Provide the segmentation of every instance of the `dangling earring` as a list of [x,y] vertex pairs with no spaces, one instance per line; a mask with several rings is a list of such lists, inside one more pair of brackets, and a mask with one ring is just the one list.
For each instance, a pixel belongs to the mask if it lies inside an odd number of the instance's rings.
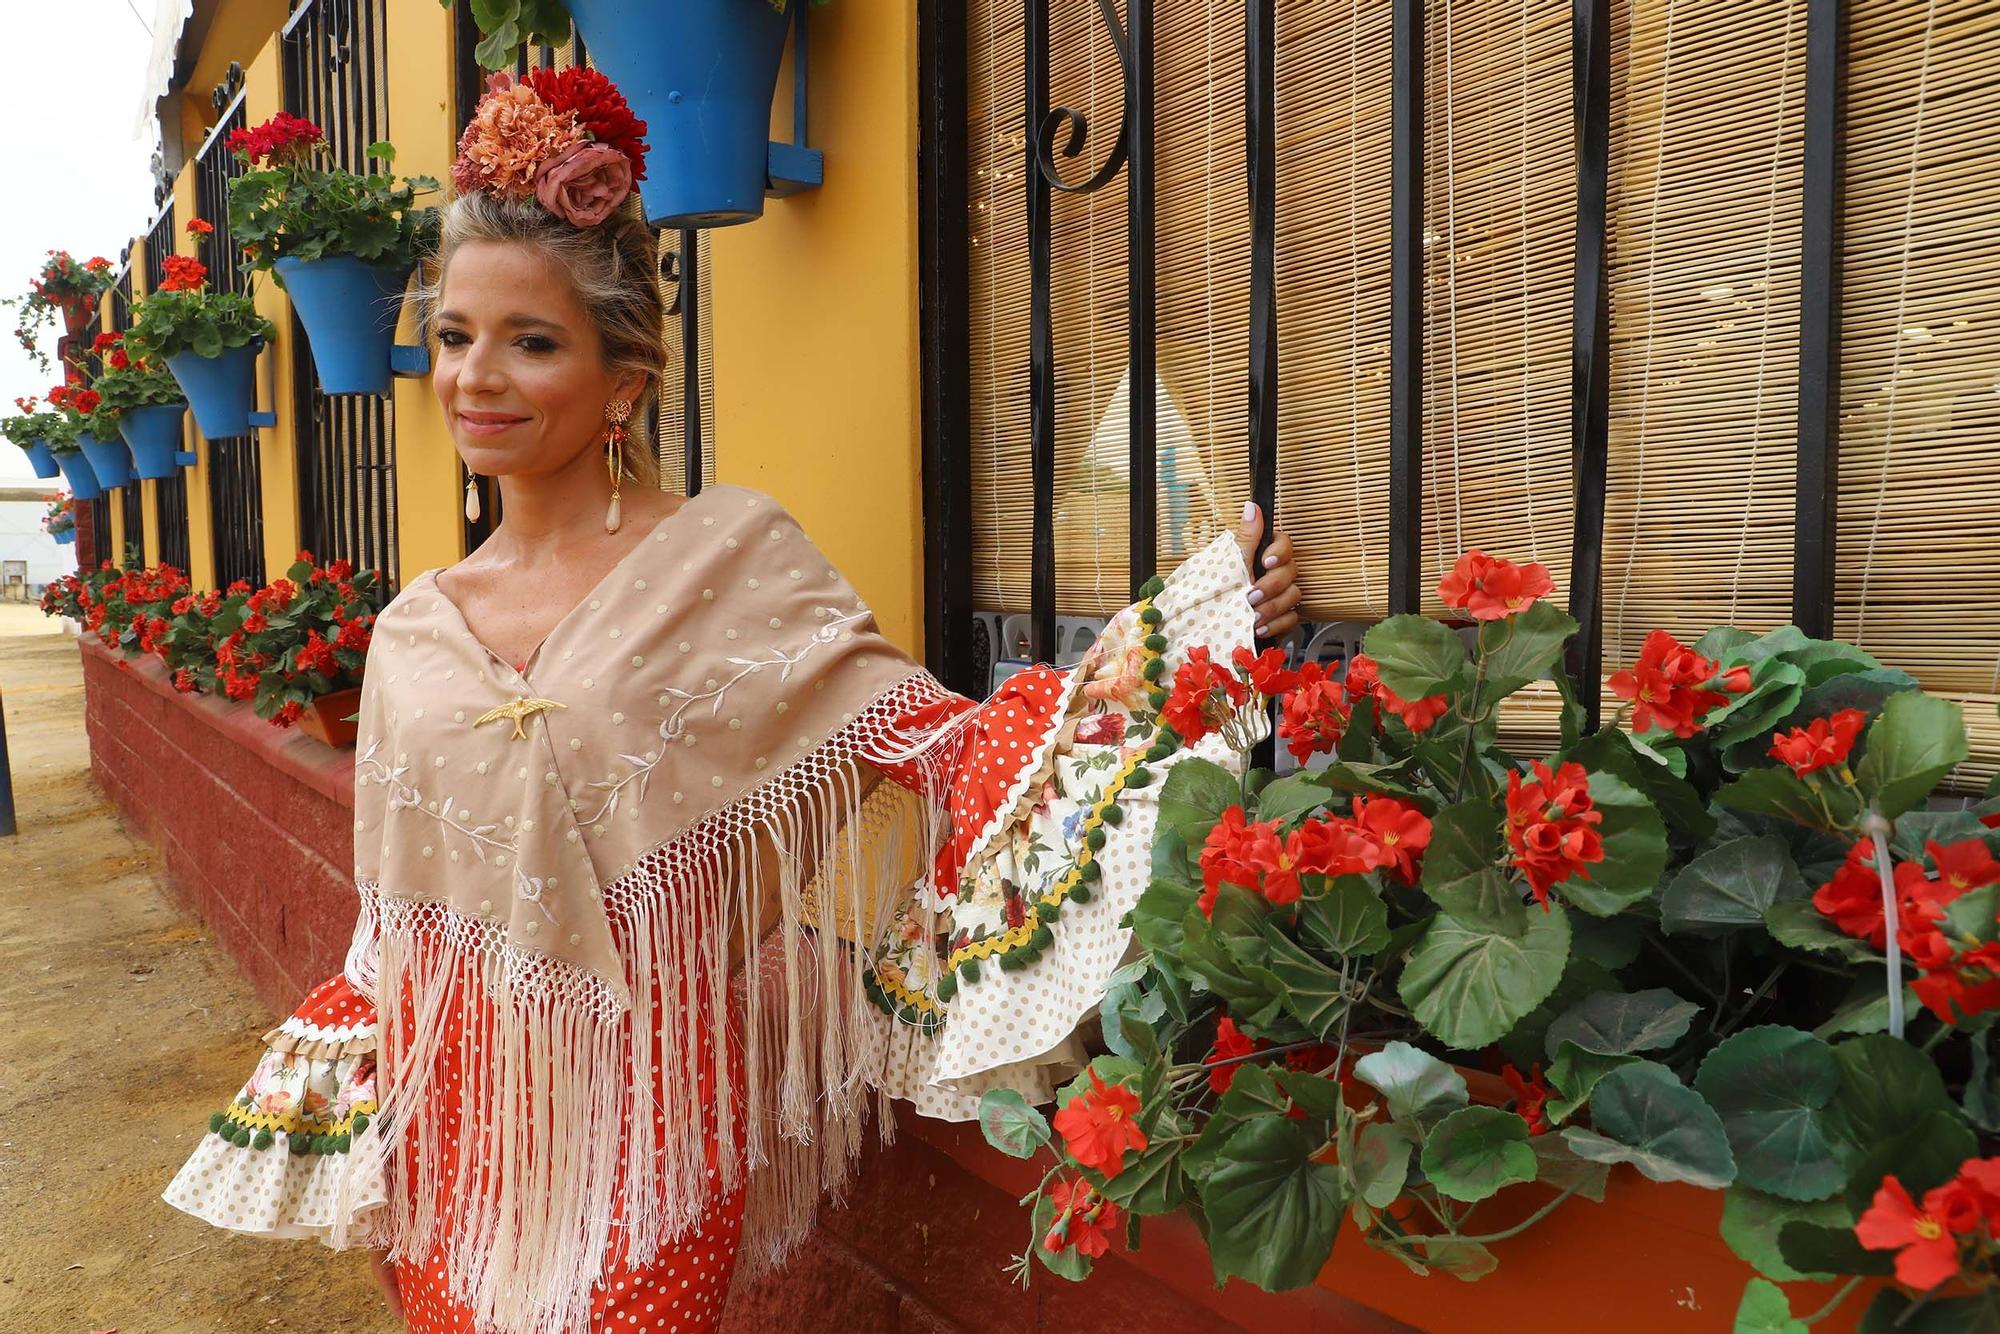
[[613,492],[606,513],[605,526],[607,533],[617,533],[622,523],[620,490],[624,474],[623,453],[628,434],[627,428],[631,407],[630,400],[616,399],[606,405],[605,413],[608,423],[606,461]]
[[464,510],[465,518],[468,523],[476,523],[481,515],[480,499],[475,478],[467,465],[466,470],[466,480]]

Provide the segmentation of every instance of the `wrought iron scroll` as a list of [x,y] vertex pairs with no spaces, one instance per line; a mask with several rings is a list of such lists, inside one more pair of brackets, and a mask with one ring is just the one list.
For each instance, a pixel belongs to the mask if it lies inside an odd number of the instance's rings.
[[[1059,150],[1064,158],[1074,159],[1082,153],[1091,130],[1087,115],[1067,106],[1054,106],[1041,115],[1034,131],[1031,148],[1035,165],[1050,188],[1074,194],[1090,194],[1107,186],[1125,165],[1129,156],[1134,77],[1132,44],[1112,0],[1097,0],[1098,9],[1111,33],[1126,94],[1126,106],[1110,153],[1102,165],[1083,182],[1072,184],[1063,179],[1055,161],[1057,134],[1066,128],[1068,133]],[[1047,8],[1044,2],[1040,8],[1043,66],[1040,77],[1046,102],[1047,61]]]

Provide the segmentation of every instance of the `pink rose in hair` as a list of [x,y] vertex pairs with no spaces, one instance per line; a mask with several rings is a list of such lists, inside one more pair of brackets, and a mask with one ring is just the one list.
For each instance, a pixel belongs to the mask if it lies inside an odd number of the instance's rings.
[[585,143],[544,164],[535,180],[535,195],[543,206],[579,227],[596,225],[608,217],[631,192],[633,177],[630,160],[621,151],[601,143]]

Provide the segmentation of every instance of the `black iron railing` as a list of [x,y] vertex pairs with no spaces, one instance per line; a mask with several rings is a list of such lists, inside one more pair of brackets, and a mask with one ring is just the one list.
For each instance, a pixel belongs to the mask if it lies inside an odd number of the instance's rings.
[[80,553],[79,558],[85,569],[94,568],[106,559],[115,559],[117,554],[110,550],[111,508],[109,493],[105,492],[83,504],[88,504],[91,524],[91,539],[88,548]]
[[225,147],[229,134],[246,126],[245,96],[239,93],[230,101],[196,156],[195,189],[197,215],[214,229],[200,240],[199,255],[208,268],[210,286],[217,291],[238,292],[247,290],[249,283],[241,269],[241,258],[231,238],[228,214],[229,183],[244,171],[242,162]]
[[[321,390],[304,334],[295,318],[292,339],[302,542],[319,559],[345,558],[357,568],[378,570],[392,591],[397,581],[396,476],[393,408],[387,396],[357,395],[326,396]],[[367,171],[366,146],[389,137],[386,54],[387,0],[303,0],[283,30],[285,107],[322,128],[332,159],[351,170]]]
[[146,289],[148,293],[159,291],[166,277],[164,260],[175,253],[176,235],[175,202],[170,198],[148,230],[146,241]]
[[127,253],[121,257],[121,264],[117,280],[111,291],[111,315],[113,327],[121,331],[130,327],[133,298],[133,276],[131,271],[128,246]]
[[134,478],[117,489],[121,499],[121,511],[123,522],[123,544],[118,556],[121,565],[128,567],[144,563],[144,521],[141,482]]
[[156,500],[160,561],[187,572],[192,564],[189,533],[188,495],[185,472],[177,468],[172,476],[156,482]]
[[208,494],[217,587],[222,588],[239,579],[260,587],[265,581],[260,465],[256,436],[209,441],[207,448]]

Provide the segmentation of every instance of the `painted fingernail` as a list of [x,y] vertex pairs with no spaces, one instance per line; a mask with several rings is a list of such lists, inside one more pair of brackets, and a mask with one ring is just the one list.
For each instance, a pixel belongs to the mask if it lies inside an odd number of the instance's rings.
[[1254,501],[1247,501],[1244,506],[1241,517],[1243,522],[1251,522],[1256,518],[1257,512],[1257,508]]
[[1254,606],[1261,602],[1264,598],[1264,594],[1262,590],[1253,588],[1248,595],[1248,601],[1250,605]]
[[1268,626],[1260,623],[1255,630],[1255,634],[1259,637],[1268,637]]
[[1265,568],[1274,568],[1278,563],[1278,557],[1274,554],[1267,554],[1263,559],[1263,564]]

